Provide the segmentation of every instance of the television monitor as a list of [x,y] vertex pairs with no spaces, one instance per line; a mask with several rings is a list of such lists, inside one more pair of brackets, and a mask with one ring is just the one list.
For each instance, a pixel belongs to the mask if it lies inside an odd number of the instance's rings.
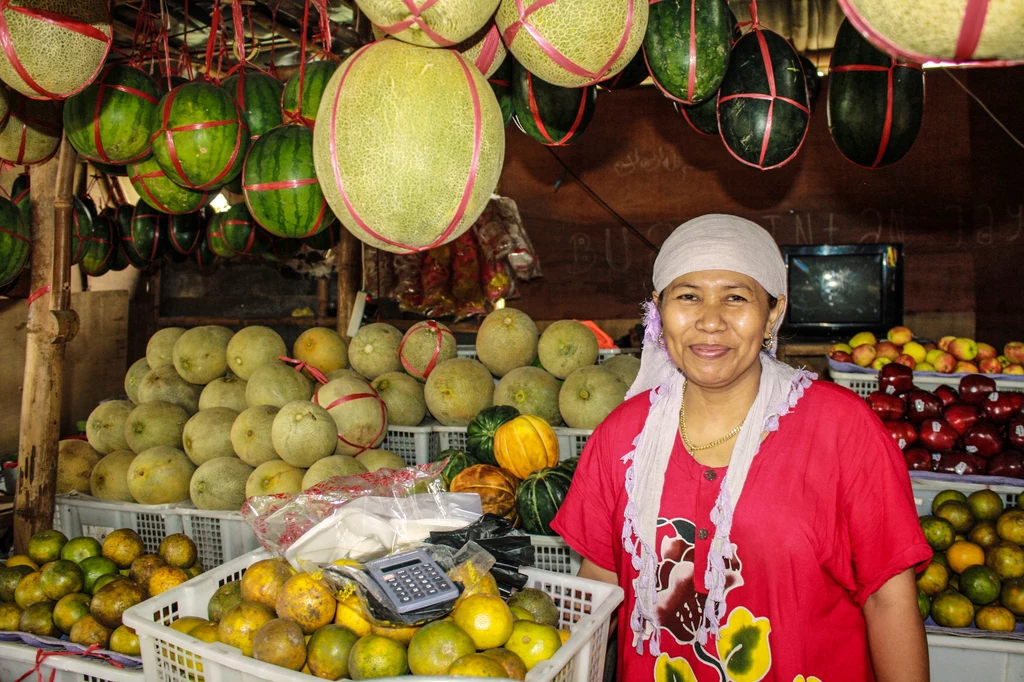
[[781,332],[789,337],[846,338],[862,330],[884,335],[888,329],[903,324],[903,277],[902,244],[859,244],[854,245],[823,245],[779,246],[787,266],[789,299],[787,313]]

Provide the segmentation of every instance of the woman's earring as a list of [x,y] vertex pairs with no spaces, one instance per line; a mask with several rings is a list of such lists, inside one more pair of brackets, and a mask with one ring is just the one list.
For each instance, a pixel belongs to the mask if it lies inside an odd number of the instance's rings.
[[659,332],[658,343],[663,346],[665,345],[664,340],[664,334],[663,330]]
[[774,342],[774,337],[773,333],[769,331],[768,337],[763,340],[763,349],[767,351],[770,350]]

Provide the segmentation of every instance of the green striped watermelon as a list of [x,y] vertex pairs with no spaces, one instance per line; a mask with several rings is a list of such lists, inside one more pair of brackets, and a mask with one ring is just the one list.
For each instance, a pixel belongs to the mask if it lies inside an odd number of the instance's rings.
[[167,216],[140,199],[135,206],[130,222],[126,225],[119,221],[121,244],[124,254],[133,266],[141,270],[148,269],[161,258],[163,253]]
[[507,54],[501,65],[487,80],[501,108],[504,125],[507,126],[512,119],[514,114],[511,91],[515,60],[511,54]]
[[486,408],[480,411],[467,427],[467,452],[478,461],[485,464],[498,465],[494,453],[494,437],[497,430],[503,424],[512,420],[520,414],[516,407],[501,405]]
[[207,271],[215,265],[219,258],[210,248],[208,234],[210,229],[214,228],[214,218],[218,215],[224,214],[214,214],[208,221],[206,225],[207,238],[202,239],[197,247],[189,257],[192,261],[197,264],[202,271]]
[[592,118],[596,107],[596,85],[580,88],[566,88],[550,84],[535,76],[517,63],[514,68],[512,91],[514,118],[520,130],[546,146],[562,146],[574,143],[584,133]]
[[224,244],[236,255],[247,255],[252,253],[257,237],[257,226],[245,203],[238,203],[231,206],[222,219],[221,226]]
[[62,132],[61,103],[47,100],[34,100],[12,91],[10,95],[10,114],[7,124],[0,132],[0,159],[15,165],[33,165],[47,160],[56,153],[60,143]]
[[79,263],[85,255],[93,229],[93,220],[89,210],[85,203],[78,197],[73,197],[73,204],[71,234],[71,250],[70,261],[72,265]]
[[727,71],[732,43],[733,17],[725,0],[662,0],[650,5],[647,31],[644,39],[643,50],[653,83],[669,98],[685,104],[695,104],[706,100],[718,90]]
[[209,252],[218,257],[228,259],[232,258],[236,255],[234,250],[228,244],[225,237],[224,226],[224,222],[227,212],[220,212],[213,215],[207,222],[206,237],[205,241]]
[[161,168],[171,180],[185,187],[201,190],[209,190],[221,187],[239,173],[249,145],[249,134],[244,115],[232,96],[219,87],[203,82],[190,82],[175,88],[160,100],[153,138],[153,154]]
[[336,219],[329,208],[317,179],[313,161],[313,132],[307,127],[291,125],[283,125],[272,130],[252,144],[243,171],[245,201],[257,222],[269,232],[280,237],[306,238],[317,234]]
[[104,274],[110,270],[115,259],[118,246],[118,236],[114,225],[107,215],[98,215],[93,222],[93,230],[84,256],[81,262],[82,269],[87,275],[96,277]]
[[452,479],[463,470],[469,467],[481,463],[468,454],[462,451],[454,449],[448,449],[440,452],[437,461],[447,460],[441,472],[441,476],[446,486],[450,484]]
[[920,66],[897,61],[873,47],[847,20],[839,28],[831,58],[828,94],[828,123],[832,138],[842,155],[855,164],[870,168],[879,168],[897,162],[910,150],[919,132],[923,118],[925,91],[924,76]]
[[8,199],[0,197],[0,286],[4,286],[14,281],[22,271],[27,264],[31,249],[29,225],[18,206]]
[[190,189],[179,185],[171,180],[163,171],[155,157],[151,156],[144,160],[128,165],[129,178],[136,192],[150,205],[164,213],[173,214],[191,213],[197,211],[213,199],[214,193]]
[[15,178],[13,182],[10,196],[14,204],[19,207],[28,224],[31,224],[31,208],[30,185],[30,177],[28,173],[22,173]]
[[516,494],[516,506],[523,529],[528,533],[540,535],[557,535],[550,525],[562,504],[572,482],[571,476],[564,470],[556,466],[535,471],[527,476],[520,484]]
[[172,252],[184,256],[192,253],[204,237],[202,212],[170,216],[167,232],[168,253]]
[[222,82],[221,86],[233,96],[246,117],[249,127],[251,138],[255,140],[283,122],[281,104],[284,84],[276,78],[259,72],[244,72],[231,76]]
[[150,153],[150,137],[154,124],[159,96],[158,87],[151,77],[139,69],[128,65],[107,65],[94,83],[65,102],[63,116],[65,131],[72,146],[86,159],[116,165],[138,160]]
[[100,214],[94,200],[89,195],[85,194],[78,197],[78,198],[82,203],[91,218],[94,219]]
[[718,103],[718,97],[717,92],[713,97],[699,104],[688,105],[673,101],[674,108],[693,129],[702,134],[718,136],[719,132],[717,107]]
[[[316,61],[305,63],[304,75],[301,70],[294,73],[285,86],[281,101],[285,121],[300,123],[312,128],[315,122],[321,99],[328,83],[340,64],[333,61]],[[299,108],[300,85],[302,102],[301,113]]]
[[[129,205],[122,205],[115,208],[108,208],[103,210],[102,215],[106,216],[111,223],[113,231],[113,252],[110,267],[110,271],[122,271],[130,265],[121,246],[120,233],[120,224],[123,219],[130,221],[133,210],[133,206]],[[126,215],[126,219],[121,217]]]
[[650,75],[644,58],[643,51],[639,50],[634,56],[624,69],[614,76],[598,83],[598,87],[608,90],[619,90],[632,88],[637,86],[644,82]]
[[334,221],[325,229],[313,236],[303,239],[302,242],[311,249],[319,251],[326,251],[337,246],[340,240],[340,231],[341,227],[339,222]]
[[722,139],[730,153],[742,163],[765,170],[780,167],[795,157],[807,133],[809,121],[808,92],[805,78],[798,54],[787,40],[775,32],[759,27],[750,30],[735,44],[726,75],[719,92],[718,119]]

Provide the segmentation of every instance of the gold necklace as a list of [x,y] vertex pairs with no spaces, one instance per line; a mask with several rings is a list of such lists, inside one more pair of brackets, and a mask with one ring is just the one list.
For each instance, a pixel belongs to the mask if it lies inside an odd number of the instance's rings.
[[695,446],[690,443],[687,433],[685,417],[685,396],[681,401],[679,416],[679,427],[681,438],[688,452],[692,453],[698,451],[710,449],[722,444],[734,438],[740,431],[744,423],[745,419],[731,431],[725,435],[711,442],[701,446]]

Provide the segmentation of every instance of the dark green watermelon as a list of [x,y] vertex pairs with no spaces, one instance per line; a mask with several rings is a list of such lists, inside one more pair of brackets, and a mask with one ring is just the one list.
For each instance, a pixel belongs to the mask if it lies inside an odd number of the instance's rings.
[[718,98],[717,92],[713,97],[699,104],[693,105],[687,105],[677,102],[673,102],[673,106],[680,115],[693,129],[702,134],[718,136],[719,132],[717,108]]
[[207,233],[207,237],[201,240],[199,244],[189,257],[192,261],[197,264],[202,271],[208,271],[216,264],[219,258],[209,247],[209,241],[208,232],[211,227],[215,225],[214,220],[214,216],[223,214],[214,214],[207,223],[206,227]]
[[303,239],[302,242],[311,249],[322,251],[326,251],[338,245],[340,238],[340,232],[341,226],[338,221],[334,221],[325,229],[313,236]]
[[128,171],[127,164],[123,165],[114,165],[106,164],[96,161],[91,162],[91,164],[96,170],[109,176],[116,177],[128,177]]
[[635,87],[639,85],[648,78],[649,74],[648,67],[644,60],[644,56],[642,50],[638,51],[624,69],[614,76],[610,78],[597,83],[598,87],[608,90],[621,90]]
[[807,83],[808,91],[809,107],[812,115],[814,113],[817,99],[819,95],[821,87],[821,80],[817,68],[811,60],[804,55],[800,55],[800,60],[803,67]]
[[81,262],[82,269],[87,275],[96,277],[104,274],[109,271],[116,258],[118,246],[118,235],[114,224],[107,215],[103,214],[96,217],[93,222],[93,230],[84,256]]
[[175,183],[166,175],[155,158],[151,156],[145,160],[128,165],[129,178],[134,189],[150,205],[164,213],[173,214],[183,214],[197,211],[213,199],[214,193],[186,188]]
[[27,222],[31,223],[30,177],[28,173],[23,173],[15,177],[13,182],[10,196],[14,204],[19,207]]
[[153,155],[161,168],[171,180],[184,187],[199,190],[209,190],[219,188],[239,174],[249,143],[249,132],[244,115],[232,96],[219,87],[203,82],[192,82],[176,87],[159,101],[156,130],[153,134]]
[[230,207],[221,222],[223,239],[227,247],[237,255],[247,255],[253,252],[257,237],[257,226],[245,203],[237,203]]
[[765,170],[780,167],[795,157],[807,133],[809,120],[808,94],[805,76],[798,55],[789,42],[775,32],[760,27],[751,29],[734,46],[726,76],[719,91],[718,120],[722,138],[731,154],[744,164]]
[[231,76],[222,82],[221,86],[233,96],[246,117],[252,139],[257,139],[271,129],[283,123],[281,101],[284,85],[281,81],[266,74],[254,71],[250,72],[243,71],[237,75]]
[[245,201],[257,222],[272,234],[282,237],[304,238],[316,235],[336,219],[328,206],[316,177],[313,159],[313,131],[303,126],[283,125],[272,130],[252,144],[243,170]]
[[167,230],[168,252],[172,251],[179,255],[185,256],[193,252],[204,237],[202,212],[174,215],[169,217]]
[[148,269],[163,256],[167,216],[140,199],[134,208],[131,220],[126,224],[119,221],[119,228],[123,252],[132,265],[141,270]]
[[257,242],[253,252],[264,260],[273,263],[278,263],[289,260],[297,256],[303,243],[301,239],[289,238],[283,238],[273,235],[257,225],[256,229],[257,235]]
[[480,464],[475,458],[462,451],[454,449],[448,449],[441,451],[436,461],[446,461],[445,465],[441,471],[441,476],[446,486],[450,485],[452,479],[462,471],[470,466]]
[[109,267],[110,271],[121,271],[128,267],[129,263],[121,248],[120,231],[120,224],[122,220],[122,215],[126,214],[126,218],[129,222],[134,208],[130,205],[123,205],[116,208],[106,208],[100,213],[110,221],[113,233],[113,249]]
[[512,55],[508,54],[501,65],[488,80],[492,90],[501,108],[504,125],[507,126],[512,119],[514,113],[512,102],[511,89],[515,60]]
[[720,87],[729,65],[734,19],[725,0],[661,0],[650,5],[648,23],[643,45],[643,50],[653,83],[669,98],[685,104],[696,104],[709,99]]
[[550,525],[562,504],[572,482],[571,476],[558,466],[536,470],[527,476],[520,484],[516,494],[516,506],[522,527],[527,533],[539,535],[557,535]]
[[91,218],[94,219],[100,214],[94,201],[88,194],[78,197],[82,203]]
[[209,252],[221,258],[233,258],[236,254],[234,250],[229,246],[225,238],[224,223],[226,212],[220,212],[213,215],[207,222],[206,237],[205,243]]
[[571,477],[575,473],[579,460],[579,455],[561,461],[556,466],[566,472]]
[[64,129],[71,144],[85,159],[116,165],[138,160],[150,153],[150,134],[154,126],[157,105],[160,95],[158,87],[151,77],[139,69],[126,65],[107,65],[97,79],[81,92],[67,99],[63,111]]
[[0,197],[0,287],[15,281],[27,264],[31,249],[30,234],[30,227],[21,210],[10,200]]
[[511,406],[498,405],[486,408],[480,411],[467,427],[467,452],[480,463],[498,466],[494,453],[494,447],[493,442],[495,433],[501,425],[520,415],[519,411]]
[[93,229],[93,220],[89,210],[85,203],[78,197],[73,197],[73,204],[71,234],[71,250],[70,261],[72,265],[79,263],[85,255]]
[[879,168],[897,162],[910,150],[920,130],[924,107],[924,75],[920,66],[897,61],[873,47],[846,19],[840,27],[831,59],[827,111],[830,133],[839,151],[851,162],[869,168]]
[[[320,103],[328,82],[336,71],[339,64],[333,61],[315,61],[306,63],[305,68],[294,73],[285,86],[281,101],[284,116],[284,120],[303,124],[312,129],[315,122]],[[302,102],[300,113],[299,109],[300,88]]]
[[514,118],[519,128],[529,136],[547,146],[562,146],[574,143],[585,131],[593,116],[596,106],[596,85],[580,88],[565,88],[550,84],[536,77],[517,63],[514,68],[512,91]]

